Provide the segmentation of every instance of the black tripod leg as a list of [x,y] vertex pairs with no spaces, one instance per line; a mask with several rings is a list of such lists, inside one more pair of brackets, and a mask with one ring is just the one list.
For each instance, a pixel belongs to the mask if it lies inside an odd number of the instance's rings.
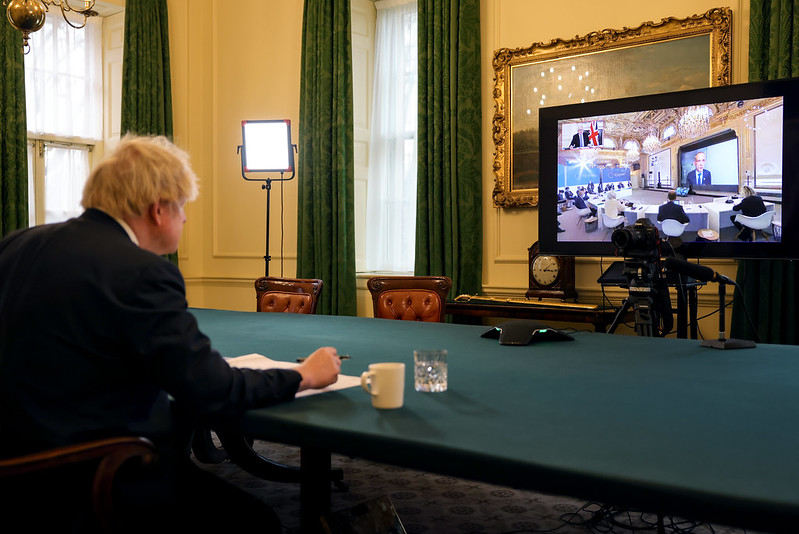
[[630,298],[624,300],[622,307],[618,310],[607,332],[609,334],[613,334],[616,328],[628,311],[631,305]]
[[657,310],[653,307],[655,302],[649,297],[637,297],[634,305],[636,321],[636,332],[639,336],[652,337],[656,337]]

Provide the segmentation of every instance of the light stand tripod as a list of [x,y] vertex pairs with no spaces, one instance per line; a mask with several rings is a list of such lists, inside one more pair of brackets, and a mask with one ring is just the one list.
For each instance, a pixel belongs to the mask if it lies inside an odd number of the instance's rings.
[[[290,120],[257,120],[255,121],[242,121],[242,134],[243,144],[238,146],[237,152],[241,157],[242,176],[245,180],[265,182],[261,188],[266,190],[266,230],[264,259],[265,263],[265,276],[269,276],[269,264],[272,258],[269,252],[270,232],[270,210],[272,182],[277,181],[281,182],[292,180],[296,174],[294,166],[294,152],[297,147],[291,143]],[[247,172],[280,172],[280,178],[251,178],[247,176]],[[290,177],[285,178],[283,173],[291,171]]]

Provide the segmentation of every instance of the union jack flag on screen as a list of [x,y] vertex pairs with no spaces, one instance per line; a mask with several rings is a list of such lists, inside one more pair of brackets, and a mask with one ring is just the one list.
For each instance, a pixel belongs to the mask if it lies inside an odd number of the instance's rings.
[[592,121],[590,124],[589,142],[589,146],[602,146],[602,124],[597,121]]

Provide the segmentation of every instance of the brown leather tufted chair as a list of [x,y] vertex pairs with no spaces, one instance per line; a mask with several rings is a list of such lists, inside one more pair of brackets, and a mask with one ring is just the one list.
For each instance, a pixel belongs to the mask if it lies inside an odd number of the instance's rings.
[[317,306],[318,299],[323,283],[322,279],[301,279],[293,278],[261,277],[254,282],[255,286],[258,312],[281,312],[314,314]]
[[451,279],[445,276],[382,276],[370,278],[366,284],[373,298],[374,316],[380,318],[434,322],[444,322],[446,299],[452,284]]

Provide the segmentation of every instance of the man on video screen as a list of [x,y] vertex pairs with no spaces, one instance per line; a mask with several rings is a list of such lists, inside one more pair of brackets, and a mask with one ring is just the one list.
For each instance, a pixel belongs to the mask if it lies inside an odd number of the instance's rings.
[[709,170],[705,169],[706,155],[704,152],[698,152],[694,157],[694,163],[695,169],[689,172],[687,176],[688,185],[692,190],[694,186],[709,186],[711,183],[711,174]]

